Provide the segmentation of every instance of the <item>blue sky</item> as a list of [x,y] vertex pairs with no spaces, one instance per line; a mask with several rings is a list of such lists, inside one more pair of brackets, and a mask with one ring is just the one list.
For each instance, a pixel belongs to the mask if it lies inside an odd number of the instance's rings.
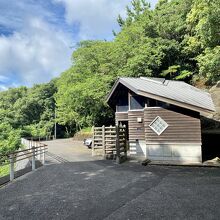
[[[0,90],[4,90],[10,87],[16,87],[22,85],[31,86],[37,83],[47,82],[53,78],[59,76],[61,72],[65,71],[71,64],[71,56],[74,47],[79,40],[94,39],[104,39],[109,40],[113,39],[112,30],[120,30],[116,21],[118,14],[125,16],[125,6],[130,4],[130,0],[0,0],[0,7],[1,11],[0,16]],[[153,8],[157,0],[150,0]]]

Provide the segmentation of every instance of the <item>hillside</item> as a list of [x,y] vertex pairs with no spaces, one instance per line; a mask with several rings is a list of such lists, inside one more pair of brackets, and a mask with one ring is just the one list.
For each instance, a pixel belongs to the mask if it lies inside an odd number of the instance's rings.
[[216,112],[214,113],[212,117],[213,119],[219,121],[220,123],[220,80],[216,85],[212,87],[209,91],[212,97],[213,101],[215,105]]
[[[72,60],[72,65],[69,69],[62,73],[60,77],[47,84],[37,85],[32,88],[23,87],[11,89],[0,93],[0,152],[3,152],[20,148],[19,140],[20,136],[44,136],[48,134],[53,134],[55,120],[58,127],[58,135],[63,136],[70,136],[83,128],[95,125],[114,124],[114,114],[105,102],[105,98],[117,77],[122,76],[136,77],[143,76],[164,77],[168,79],[183,80],[194,85],[202,81],[208,88],[220,80],[220,36],[218,32],[220,25],[220,0],[207,1],[203,0],[160,0],[153,10],[145,0],[132,0],[131,8],[127,7],[127,16],[124,20],[120,15],[118,21],[122,31],[115,33],[115,38],[111,41],[87,41],[79,42],[78,47],[73,51]],[[219,112],[219,84],[210,90]],[[219,114],[215,113],[213,117],[219,120]]]
[[219,134],[220,132],[220,82],[219,82],[209,90],[210,93],[214,103],[216,112],[212,114],[207,118],[211,119],[206,121],[208,122],[204,124],[204,130],[210,130],[210,128],[212,132],[217,133]]

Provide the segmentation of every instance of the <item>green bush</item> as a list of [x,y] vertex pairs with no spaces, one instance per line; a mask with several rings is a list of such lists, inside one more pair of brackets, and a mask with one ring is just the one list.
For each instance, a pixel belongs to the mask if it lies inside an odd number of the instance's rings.
[[0,164],[0,177],[1,177],[5,176],[9,174],[9,165],[5,165],[1,166]]
[[84,128],[82,129],[74,135],[74,139],[77,140],[85,140],[83,139],[88,138],[92,136],[92,128],[90,127],[86,127],[88,128]]

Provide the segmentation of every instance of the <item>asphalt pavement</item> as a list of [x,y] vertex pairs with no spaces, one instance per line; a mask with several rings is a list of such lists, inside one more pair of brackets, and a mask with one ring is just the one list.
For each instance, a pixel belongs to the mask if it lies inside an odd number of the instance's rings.
[[156,166],[144,166],[135,162],[126,162],[120,165],[117,164],[112,161],[105,161],[100,158],[92,158],[90,150],[83,146],[81,142],[74,142],[70,140],[61,140],[49,143],[49,152],[47,156],[47,165],[23,176],[8,184],[0,189],[0,219],[20,219],[24,220],[37,219],[92,219],[97,220],[106,219],[119,220],[158,219],[219,219],[220,213],[220,168],[198,167]]

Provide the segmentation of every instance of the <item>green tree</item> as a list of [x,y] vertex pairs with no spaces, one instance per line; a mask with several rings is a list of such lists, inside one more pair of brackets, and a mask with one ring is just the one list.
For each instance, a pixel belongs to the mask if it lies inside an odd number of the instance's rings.
[[193,3],[191,10],[187,17],[188,28],[190,31],[190,35],[188,39],[189,40],[189,44],[190,46],[193,42],[195,44],[192,48],[198,48],[204,49],[207,47],[215,47],[215,46],[220,44],[220,35],[219,31],[220,21],[220,0],[194,0]]
[[9,145],[14,149],[19,148],[18,139],[23,135],[43,136],[53,133],[55,118],[55,107],[57,114],[56,123],[64,129],[67,135],[71,135],[81,128],[95,125],[114,124],[114,114],[105,101],[106,96],[117,78],[124,76],[136,77],[141,76],[165,77],[169,79],[182,80],[190,82],[201,77],[212,84],[220,79],[220,48],[220,35],[219,31],[220,21],[220,0],[159,0],[154,10],[145,0],[133,0],[127,10],[126,18],[118,17],[118,23],[121,28],[112,41],[83,41],[78,43],[78,47],[73,51],[71,67],[57,79],[46,84],[36,85],[32,88],[21,87],[0,93],[0,151],[6,151]]
[[58,81],[58,91],[56,95],[57,113],[57,122],[65,126],[68,134],[70,134],[83,127],[94,125],[98,123],[97,117],[98,111],[101,119],[103,114],[108,117],[112,117],[105,112],[109,110],[104,102],[104,98],[110,87],[109,83],[115,80],[113,75],[114,69],[114,62],[111,61],[111,47],[112,43],[99,41],[86,41],[80,43],[78,49],[73,54],[73,66],[67,71],[63,73]]
[[7,153],[12,152],[19,149],[21,147],[20,136],[20,130],[17,130],[13,129],[11,125],[7,123],[1,122],[0,125],[0,153],[3,154]]
[[220,80],[220,46],[216,46],[215,48],[211,49],[212,48],[207,48],[204,53],[198,56],[197,58],[199,69],[199,74],[203,77],[207,78],[209,82],[209,83],[213,84],[215,82]]
[[126,13],[127,15],[125,19],[122,18],[121,15],[119,15],[117,20],[120,27],[126,27],[130,25],[134,22],[138,20],[140,20],[139,19],[143,13],[150,10],[150,3],[144,0],[132,0],[131,3],[131,7],[127,6],[126,9]]
[[20,141],[21,136],[45,136],[53,132],[54,120],[55,101],[53,96],[56,91],[55,81],[54,83],[53,81],[47,84],[37,85],[32,88],[28,89],[25,87],[16,88],[5,91],[0,93],[0,152],[3,153],[10,151],[16,150],[21,146]]

